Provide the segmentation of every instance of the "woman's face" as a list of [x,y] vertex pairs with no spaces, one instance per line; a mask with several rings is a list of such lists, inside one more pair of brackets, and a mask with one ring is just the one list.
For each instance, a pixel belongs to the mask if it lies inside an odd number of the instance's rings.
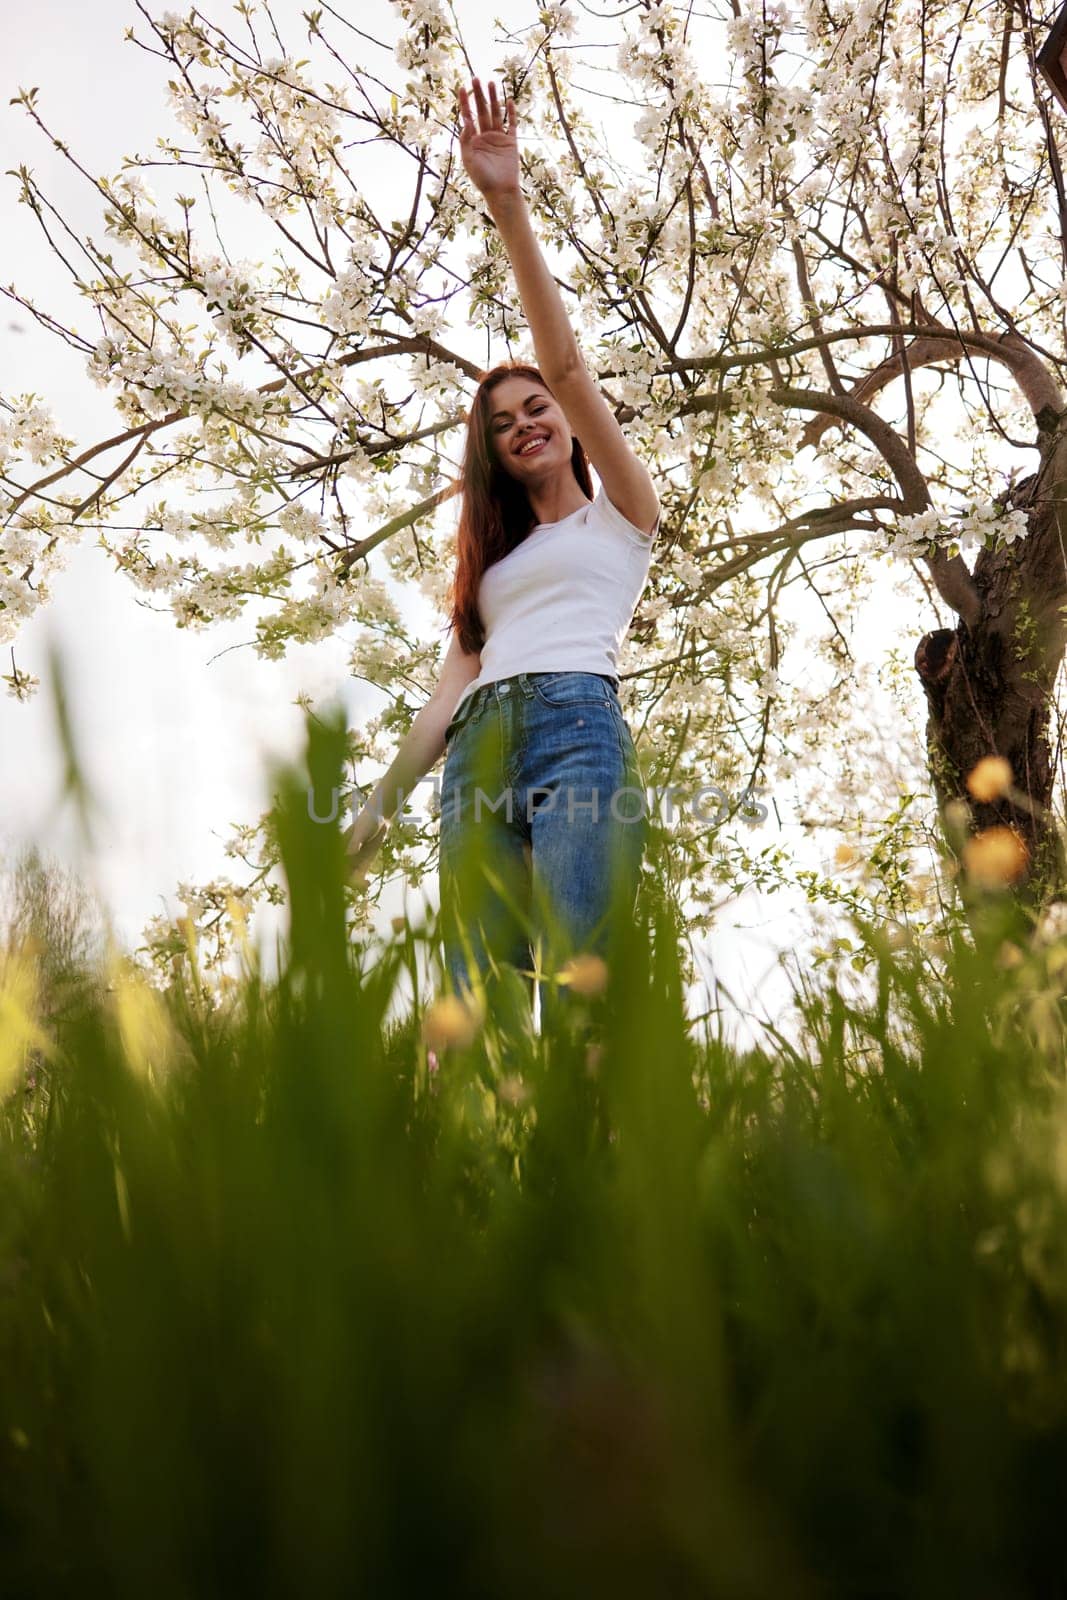
[[541,484],[563,470],[571,470],[573,435],[564,413],[547,389],[532,378],[517,375],[500,381],[489,393],[489,435],[496,456],[506,472],[521,482]]

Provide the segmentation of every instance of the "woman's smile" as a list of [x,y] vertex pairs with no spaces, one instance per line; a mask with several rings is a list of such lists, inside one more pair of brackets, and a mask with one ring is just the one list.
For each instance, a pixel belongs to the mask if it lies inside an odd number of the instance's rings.
[[537,454],[550,442],[549,434],[545,433],[539,433],[520,442],[516,447],[514,453],[524,457]]

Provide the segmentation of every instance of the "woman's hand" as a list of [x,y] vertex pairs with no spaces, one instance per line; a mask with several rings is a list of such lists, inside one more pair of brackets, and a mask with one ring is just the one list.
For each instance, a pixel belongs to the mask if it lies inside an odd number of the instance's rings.
[[346,863],[348,879],[354,885],[361,888],[365,885],[371,862],[388,830],[388,823],[377,820],[367,807],[357,818],[345,836]]
[[470,97],[465,89],[459,89],[462,124],[460,134],[460,150],[464,168],[477,189],[487,198],[521,192],[521,179],[516,131],[516,115],[514,99],[509,95],[506,101],[507,127],[495,83],[490,79],[488,103],[479,79],[474,77],[473,87],[477,126],[472,118]]

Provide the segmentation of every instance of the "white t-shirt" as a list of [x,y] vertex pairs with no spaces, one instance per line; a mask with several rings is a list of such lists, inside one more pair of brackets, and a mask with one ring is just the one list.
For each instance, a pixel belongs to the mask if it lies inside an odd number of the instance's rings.
[[455,711],[480,686],[524,672],[580,671],[617,676],[617,657],[648,578],[654,537],[629,522],[608,499],[602,487],[593,500],[557,522],[536,525],[521,544],[486,570],[479,586],[479,607],[486,635],[481,652],[481,671],[458,696]]

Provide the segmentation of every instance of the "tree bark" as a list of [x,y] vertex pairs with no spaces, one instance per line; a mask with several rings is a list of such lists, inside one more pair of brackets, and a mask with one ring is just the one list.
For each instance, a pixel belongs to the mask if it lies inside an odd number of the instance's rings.
[[[916,649],[915,665],[928,699],[927,743],[931,775],[942,810],[951,800],[964,800],[970,808],[976,834],[995,825],[1013,827],[1026,845],[1029,862],[1012,887],[1021,905],[1037,912],[1054,899],[1067,898],[1067,858],[1051,807],[1055,771],[1049,731],[1054,681],[1064,656],[1067,591],[1067,545],[1064,497],[1067,492],[1067,431],[1051,407],[1038,416],[1041,461],[1038,472],[1015,487],[1011,507],[1028,512],[1028,536],[999,550],[982,549],[974,565],[973,581],[981,603],[977,618],[926,634]],[[966,779],[983,756],[1000,755],[1011,765],[1012,793],[991,801],[977,801],[967,790]],[[968,873],[961,861],[957,882],[967,900]]]

